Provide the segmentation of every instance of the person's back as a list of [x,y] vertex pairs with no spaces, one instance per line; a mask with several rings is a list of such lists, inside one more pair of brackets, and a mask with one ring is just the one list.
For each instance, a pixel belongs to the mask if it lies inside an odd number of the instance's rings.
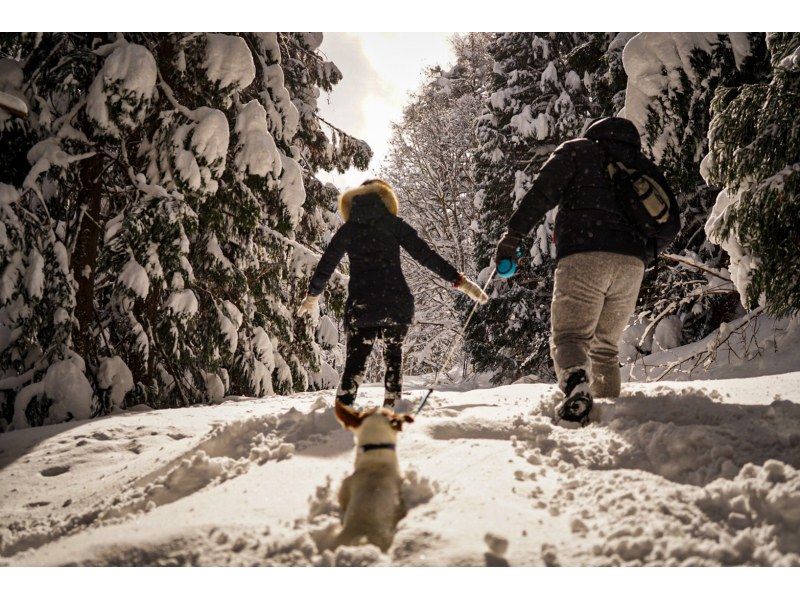
[[[350,280],[348,290],[348,326],[378,326],[390,324],[410,324],[413,317],[413,298],[402,271],[400,252],[400,243],[397,231],[400,225],[399,218],[387,210],[381,198],[376,194],[356,196],[350,207],[349,216],[341,230],[347,239],[346,251],[350,264]],[[458,273],[447,272],[453,277]]]
[[[567,398],[559,410],[559,417],[585,423],[592,405],[592,396],[615,397],[621,392],[617,344],[634,308],[645,266],[677,233],[679,225],[678,208],[663,176],[655,165],[642,154],[638,131],[629,120],[614,117],[600,120],[588,128],[584,137],[561,144],[542,167],[532,186],[509,221],[507,233],[499,243],[495,258],[496,263],[513,257],[522,239],[549,210],[559,206],[554,231],[557,259],[551,314],[551,354],[560,385]],[[609,166],[620,162],[633,172],[641,172],[666,191],[670,198],[669,217],[659,235],[649,236],[630,218],[612,178]]]
[[455,288],[481,302],[488,300],[485,294],[419,237],[415,229],[397,215],[399,203],[391,187],[382,180],[373,179],[341,195],[339,204],[340,214],[345,222],[335,234],[323,255],[309,284],[308,296],[304,300],[299,312],[306,313],[312,309],[343,256],[347,253],[350,263],[350,275],[345,313],[345,328],[347,332],[347,357],[336,398],[347,406],[353,403],[375,340],[382,337],[384,343],[384,360],[386,364],[385,406],[391,406],[400,395],[402,382],[402,343],[414,318],[414,300],[402,271],[400,252],[401,247],[413,258],[439,276],[452,283]]

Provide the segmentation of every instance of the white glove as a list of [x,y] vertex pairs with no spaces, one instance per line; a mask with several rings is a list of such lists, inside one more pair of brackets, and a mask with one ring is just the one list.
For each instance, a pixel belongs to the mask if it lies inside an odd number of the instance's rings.
[[486,304],[489,298],[487,294],[474,282],[462,274],[460,282],[456,286],[457,290],[458,290],[471,298],[481,304]]
[[297,316],[303,316],[312,313],[318,304],[319,299],[319,295],[307,295],[303,300],[300,305],[297,311]]

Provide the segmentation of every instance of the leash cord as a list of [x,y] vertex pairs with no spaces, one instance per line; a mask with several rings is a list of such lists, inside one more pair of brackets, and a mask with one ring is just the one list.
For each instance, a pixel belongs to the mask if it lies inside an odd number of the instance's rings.
[[[436,371],[431,386],[426,394],[421,401],[414,414],[416,417],[422,411],[437,384],[441,371],[445,369],[453,354],[456,346],[456,342],[453,342],[444,360]],[[471,320],[479,305],[479,301],[474,301],[474,304],[461,330],[460,334],[462,338]],[[491,272],[486,282],[481,290],[485,293],[492,281],[496,272],[496,267]]]

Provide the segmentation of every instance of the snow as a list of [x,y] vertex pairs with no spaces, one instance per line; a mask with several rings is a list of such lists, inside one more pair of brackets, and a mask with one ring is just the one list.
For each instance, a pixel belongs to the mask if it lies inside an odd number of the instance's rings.
[[782,59],[779,64],[780,68],[791,71],[800,69],[800,46],[798,46],[793,52]]
[[252,55],[244,39],[236,35],[216,34],[206,34],[207,41],[205,61],[203,65],[210,80],[216,82],[220,88],[233,87],[237,89],[243,89],[247,87],[253,82],[256,73]]
[[270,174],[275,180],[280,176],[282,168],[281,154],[278,150],[274,140],[268,129],[266,111],[258,100],[253,99],[244,106],[239,112],[236,119],[235,132],[239,140],[237,144],[235,159],[235,164],[238,170],[252,175],[264,177]]
[[303,206],[306,197],[302,174],[302,170],[299,165],[293,158],[287,157],[281,154],[282,166],[283,170],[279,180],[280,194],[281,200],[286,210],[293,228],[297,225],[303,213]]
[[226,116],[222,111],[206,107],[202,107],[190,112],[193,122],[179,126],[176,131],[173,151],[175,163],[179,176],[193,190],[203,190],[211,195],[218,190],[218,183],[214,178],[222,176],[226,165],[226,159],[230,138],[230,130]]
[[0,125],[10,118],[12,114],[23,115],[28,115],[28,106],[24,96],[21,90],[24,80],[24,73],[21,65],[18,61],[7,58],[0,58]]
[[229,143],[230,132],[227,119],[222,111],[204,107],[194,111],[194,116],[197,120],[197,124],[192,131],[191,146],[195,154],[207,165],[216,164],[214,171],[216,176],[221,176],[225,168],[225,161]]
[[140,45],[123,42],[117,46],[106,59],[101,69],[90,86],[86,104],[86,113],[101,128],[113,133],[118,133],[117,127],[109,115],[109,102],[119,103],[120,115],[113,117],[128,128],[136,126],[143,111],[136,114],[140,103],[151,99],[155,90],[157,75],[157,66],[154,58],[148,49]]
[[320,318],[320,322],[317,334],[317,340],[322,346],[327,348],[336,346],[338,344],[339,336],[338,328],[336,324],[330,316],[325,315]]
[[728,34],[731,42],[731,46],[733,51],[735,63],[737,68],[741,67],[744,60],[750,55],[752,51],[749,39],[748,38],[748,34],[744,32],[732,32]]
[[[525,384],[469,391],[436,391],[417,422],[406,426],[398,441],[398,456],[405,475],[403,494],[408,510],[386,555],[370,546],[321,550],[338,529],[337,485],[352,471],[353,436],[338,426],[331,411],[332,390],[258,400],[232,396],[220,405],[156,411],[136,411],[85,421],[0,434],[0,515],[8,525],[0,539],[1,565],[121,564],[272,565],[485,565],[606,565],[613,564],[800,565],[800,449],[794,439],[800,435],[800,372],[758,378],[628,385],[617,402],[600,401],[593,424],[583,430],[554,426],[548,415],[557,398],[552,385]],[[366,386],[360,404],[382,400],[382,387]],[[406,392],[404,399],[419,399],[421,389]]]
[[581,78],[575,71],[571,70],[567,74],[565,78],[565,84],[568,90],[573,91],[579,92],[582,84]]
[[[710,51],[713,45],[719,38],[719,33],[640,33],[631,38],[625,46],[622,55],[622,59],[625,71],[628,76],[623,113],[624,117],[634,122],[640,133],[644,133],[651,103],[664,93],[670,83],[677,84],[679,70],[685,72],[691,82],[695,84],[697,76],[692,65],[691,57],[695,49]],[[746,35],[733,33],[730,37],[737,68],[751,50]],[[664,146],[658,142],[651,148],[656,161],[660,161]],[[670,131],[664,131],[661,137],[666,138]]]
[[149,278],[144,268],[132,257],[131,257],[124,267],[118,279],[119,283],[131,290],[138,298],[145,299],[149,293],[149,286],[150,288]]
[[175,314],[187,317],[191,317],[195,315],[199,308],[197,299],[193,291],[189,289],[174,291],[170,294],[165,304],[165,309]]
[[50,137],[35,144],[27,153],[27,160],[32,166],[29,172],[23,182],[22,189],[33,189],[40,193],[37,182],[38,176],[47,171],[54,166],[65,169],[72,163],[93,155],[93,152],[82,154],[69,154],[62,149],[57,138]]
[[553,62],[551,61],[542,73],[540,83],[541,88],[544,92],[549,84],[554,86],[557,82],[557,70]]
[[206,245],[206,250],[216,263],[220,264],[223,269],[231,271],[234,270],[233,264],[224,254],[220,246],[216,233],[211,233],[208,238]]
[[671,315],[660,320],[655,327],[652,342],[652,351],[665,351],[680,346],[682,342],[682,336],[681,332],[683,323],[679,315]]
[[522,135],[526,137],[533,137],[538,140],[544,140],[549,134],[549,121],[546,113],[542,112],[533,117],[530,106],[526,106],[521,112],[513,116],[510,121],[510,126],[515,129]]
[[[80,357],[74,355],[69,359],[54,362],[48,369],[43,380],[43,391],[45,396],[53,402],[49,409],[48,420],[52,422],[62,422],[70,416],[77,420],[85,419],[91,416],[92,400],[93,393],[92,388],[84,373],[85,367],[83,361]],[[15,425],[18,429],[24,427],[24,412],[21,409],[23,417],[17,418],[17,413],[15,409]]]
[[223,302],[223,306],[217,308],[217,319],[223,336],[227,341],[228,349],[231,354],[235,354],[238,344],[238,333],[243,321],[243,317],[241,311],[232,303],[227,300]]
[[0,108],[3,112],[0,112],[0,116],[2,116],[4,112],[8,112],[12,114],[28,115],[28,108],[24,100],[5,92],[0,91]]
[[705,230],[708,240],[718,245],[729,255],[730,261],[728,268],[730,277],[744,304],[748,295],[748,290],[753,270],[758,266],[758,258],[748,253],[739,241],[736,234],[724,236],[719,232],[723,221],[729,212],[733,210],[747,188],[746,183],[732,196],[726,188],[719,192],[705,225]]
[[122,407],[125,399],[125,395],[134,388],[133,376],[126,364],[118,355],[101,359],[97,374],[97,381],[100,388],[109,390],[111,404],[117,407]]
[[26,270],[25,277],[25,285],[29,297],[34,298],[41,298],[44,286],[44,260],[41,254],[34,248],[29,255],[29,264]]
[[[795,317],[776,320],[762,313],[751,312],[738,319],[722,325],[719,330],[696,342],[659,351],[653,338],[645,339],[640,338],[650,323],[646,322],[627,327],[620,345],[620,357],[627,363],[622,371],[622,379],[645,381],[657,380],[669,370],[669,380],[686,380],[721,379],[741,377],[763,376],[790,371],[800,370],[800,355],[795,348],[800,345],[800,319]],[[634,349],[638,344],[645,351],[653,350],[653,354],[642,356]]]

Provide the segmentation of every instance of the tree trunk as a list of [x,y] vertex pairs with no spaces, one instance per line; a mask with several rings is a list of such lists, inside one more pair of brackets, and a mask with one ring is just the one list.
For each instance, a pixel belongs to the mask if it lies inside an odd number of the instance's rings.
[[99,223],[101,209],[102,187],[100,179],[103,166],[102,156],[96,155],[82,161],[80,175],[81,187],[82,215],[72,258],[73,275],[77,283],[75,315],[78,322],[79,329],[74,339],[75,351],[85,359],[87,350],[91,349],[91,327],[94,320],[94,286],[98,253],[98,244],[102,229]]

